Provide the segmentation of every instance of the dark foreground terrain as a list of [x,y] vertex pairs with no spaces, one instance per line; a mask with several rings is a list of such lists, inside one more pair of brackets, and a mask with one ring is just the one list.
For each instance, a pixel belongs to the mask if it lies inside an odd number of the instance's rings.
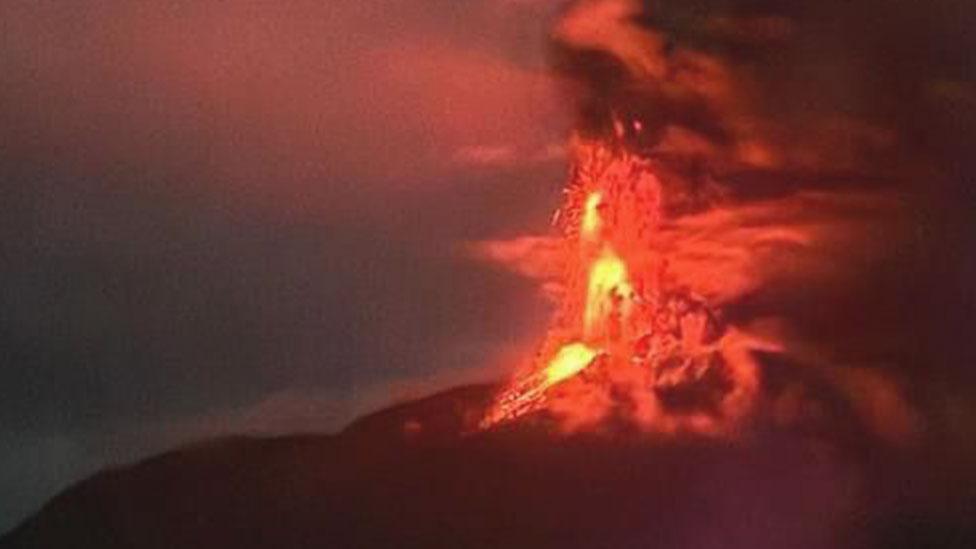
[[462,434],[491,396],[490,386],[458,389],[367,416],[335,436],[299,436],[268,439],[230,438],[192,446],[92,477],[59,495],[32,518],[0,540],[1,548],[225,548],[398,547],[809,548],[976,547],[976,513],[973,465],[951,457],[952,451],[923,445],[899,451],[850,436],[840,443],[809,434],[762,432],[736,442],[653,440],[632,435],[556,437],[537,425],[524,425],[488,433]]

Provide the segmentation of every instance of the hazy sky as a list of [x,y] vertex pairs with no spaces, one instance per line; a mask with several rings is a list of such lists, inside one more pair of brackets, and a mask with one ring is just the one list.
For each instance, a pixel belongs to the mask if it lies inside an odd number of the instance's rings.
[[[245,430],[267,432],[338,428],[355,414],[397,398],[462,382],[496,377],[545,330],[548,308],[532,285],[501,268],[471,260],[464,252],[465,241],[543,232],[556,205],[565,169],[562,146],[575,113],[574,96],[550,74],[546,39],[561,3],[538,0],[340,0],[252,1],[0,0],[0,530],[5,530],[67,484],[101,467],[202,436]],[[953,324],[919,340],[914,352],[944,363],[973,360],[972,350],[944,349],[972,318],[974,259],[968,230],[974,197],[970,152],[976,120],[975,17],[966,0],[927,2],[662,2],[658,24],[691,45],[716,48],[715,36],[766,83],[765,112],[800,124],[807,112],[830,112],[890,130],[895,153],[923,165],[933,180],[906,186],[928,222],[892,268],[907,273],[909,295],[942,280],[931,296],[899,302],[881,316],[912,311],[921,322],[948,317]],[[773,30],[747,21],[775,15]]]

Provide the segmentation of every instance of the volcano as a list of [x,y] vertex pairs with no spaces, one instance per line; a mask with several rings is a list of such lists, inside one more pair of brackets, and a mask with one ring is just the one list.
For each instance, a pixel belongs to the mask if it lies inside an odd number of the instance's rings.
[[566,435],[540,414],[528,414],[492,430],[477,429],[499,387],[482,385],[461,387],[360,418],[338,434],[258,438],[236,437],[203,442],[90,477],[56,497],[34,516],[0,540],[0,548],[130,548],[469,547],[724,547],[862,548],[913,547],[973,547],[976,542],[976,476],[965,459],[932,449],[899,450],[866,444],[861,434],[836,426],[833,437],[768,428],[736,443],[703,436],[656,438],[622,432]]
[[[424,236],[410,260],[461,252],[530,280],[551,303],[553,315],[529,350],[492,329],[517,317],[490,318],[491,303],[444,313],[442,301],[407,299],[397,312],[445,342],[422,347],[397,323],[359,321],[382,316],[401,288],[396,281],[423,273],[378,258],[401,244],[397,234],[371,255],[336,244],[326,257],[352,274],[314,281],[302,268],[301,287],[270,278],[297,302],[318,296],[299,292],[319,284],[343,299],[298,309],[337,334],[351,358],[323,370],[322,386],[360,386],[385,367],[383,380],[414,367],[425,370],[490,366],[492,348],[513,354],[500,384],[459,387],[363,417],[338,433],[211,439],[96,475],[66,490],[0,540],[0,548],[135,548],[722,548],[859,549],[976,547],[976,409],[971,404],[973,265],[968,213],[957,220],[924,200],[939,181],[954,181],[952,194],[972,198],[968,164],[940,163],[937,116],[926,130],[900,134],[892,123],[921,124],[929,112],[952,112],[952,126],[968,124],[955,111],[976,104],[976,87],[942,74],[922,76],[903,50],[946,51],[891,30],[899,46],[876,57],[854,54],[827,24],[809,24],[774,13],[747,17],[692,4],[686,12],[640,0],[567,0],[548,38],[554,87],[563,87],[573,114],[566,144],[547,143],[541,156],[504,135],[430,150],[438,168],[408,179],[438,181],[437,171],[476,160],[505,178],[558,158],[566,161],[564,195],[547,232],[490,234],[464,222],[463,242],[434,210],[470,210],[423,199]],[[430,86],[432,114],[417,133],[398,130],[399,108],[387,109],[369,93],[347,103],[391,123],[378,148],[324,117],[279,128],[330,128],[352,158],[394,175],[400,140],[432,144],[481,118]],[[501,89],[488,73],[464,82],[450,71],[453,61],[489,55],[480,49],[429,58],[396,43],[406,61],[418,56],[454,88]],[[409,225],[396,200],[381,195],[347,217],[352,231],[391,216],[391,233]],[[332,349],[307,361],[279,339],[257,337],[277,362],[316,365],[319,356],[347,356]],[[493,337],[452,333],[444,321],[482,315]],[[320,335],[260,307],[274,333],[300,328],[302,343]],[[67,346],[51,348],[52,361],[80,342],[87,344],[76,362],[102,354],[84,331]],[[912,86],[889,85],[881,73],[891,58],[912,76]],[[301,103],[252,100],[239,101],[275,113],[305,113]],[[208,299],[176,314],[148,311],[169,325],[212,306]],[[468,291],[478,285],[425,276],[424,288]],[[871,16],[855,42],[872,43],[884,27]],[[383,62],[412,81],[428,82],[407,63]],[[290,143],[276,125],[255,143]],[[351,72],[333,79],[358,78],[360,54],[353,40]],[[167,350],[160,363],[175,363],[163,336],[145,351]],[[194,273],[209,247],[187,248]],[[391,87],[394,104],[412,107],[416,99]],[[249,363],[224,398],[251,382]],[[199,73],[235,74],[234,64],[217,64]],[[514,74],[536,75],[536,62],[510,67]],[[483,228],[512,224],[501,212]],[[345,155],[325,158],[342,174]],[[346,279],[371,279],[367,287],[347,287]],[[293,155],[271,149],[267,158],[286,161]],[[269,266],[242,274],[257,279]],[[313,379],[297,376],[285,389]],[[858,61],[833,66],[833,57]],[[374,291],[392,280],[391,293]]]

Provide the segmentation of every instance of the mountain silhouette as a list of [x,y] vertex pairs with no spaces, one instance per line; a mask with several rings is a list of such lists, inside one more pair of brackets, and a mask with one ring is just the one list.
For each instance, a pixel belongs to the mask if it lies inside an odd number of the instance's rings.
[[496,386],[464,386],[360,418],[338,434],[268,438],[230,437],[195,444],[125,467],[106,470],[69,488],[0,540],[0,548],[228,548],[507,548],[811,548],[976,547],[976,503],[972,465],[937,449],[893,449],[847,436],[832,440],[819,435],[763,428],[734,440],[651,437],[621,429],[594,434],[564,435],[537,417],[489,431],[472,430],[496,392]]

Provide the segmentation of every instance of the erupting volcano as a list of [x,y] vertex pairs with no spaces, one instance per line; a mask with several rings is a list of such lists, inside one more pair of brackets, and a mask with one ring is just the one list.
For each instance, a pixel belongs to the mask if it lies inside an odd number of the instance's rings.
[[[502,392],[480,425],[486,429],[533,412],[548,412],[570,430],[611,420],[632,424],[644,430],[670,432],[682,430],[716,434],[727,431],[748,413],[757,387],[757,368],[750,355],[729,344],[738,332],[723,325],[720,312],[669,270],[669,256],[655,250],[655,239],[668,221],[662,198],[664,189],[651,161],[628,150],[621,139],[626,128],[618,122],[615,142],[575,139],[572,147],[573,163],[565,204],[554,217],[563,237],[561,253],[564,269],[560,309],[535,362]],[[629,129],[638,133],[642,126],[635,120]],[[721,278],[721,271],[707,274]]]
[[807,549],[976,548],[976,347],[966,344],[976,318],[976,241],[972,232],[976,136],[976,76],[951,71],[953,55],[973,70],[971,46],[945,38],[948,31],[973,38],[959,0],[924,2],[773,2],[660,0],[223,2],[86,2],[67,10],[20,0],[0,54],[14,76],[0,93],[0,166],[12,184],[0,196],[12,211],[0,217],[0,349],[4,350],[0,420],[11,456],[0,455],[0,531],[13,501],[81,478],[0,537],[0,549],[335,548],[776,548]]

